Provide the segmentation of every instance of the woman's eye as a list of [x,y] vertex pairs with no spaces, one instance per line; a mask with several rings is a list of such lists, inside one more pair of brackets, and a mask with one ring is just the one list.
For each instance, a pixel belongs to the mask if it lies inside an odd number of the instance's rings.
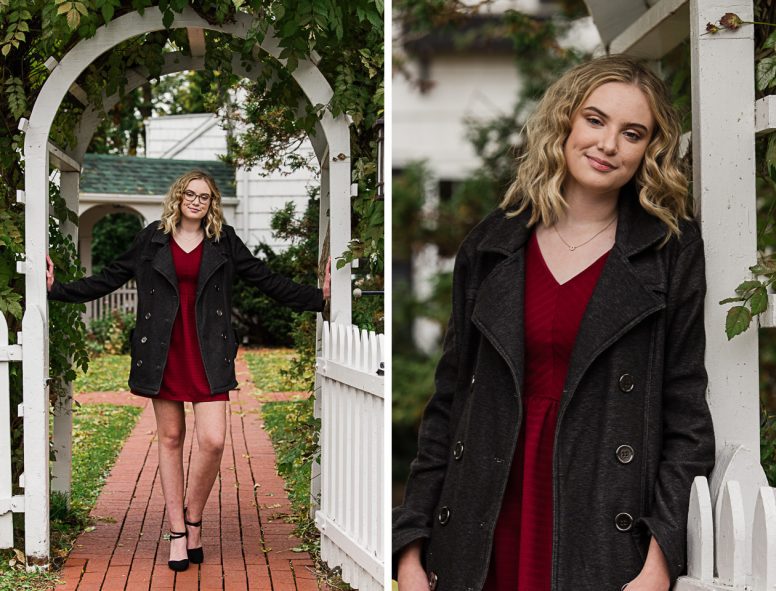
[[600,125],[602,124],[601,120],[595,117],[588,117],[587,119],[589,123],[590,123],[593,125]]
[[631,131],[627,131],[623,134],[630,140],[633,141],[637,141],[641,139],[641,135],[639,133]]

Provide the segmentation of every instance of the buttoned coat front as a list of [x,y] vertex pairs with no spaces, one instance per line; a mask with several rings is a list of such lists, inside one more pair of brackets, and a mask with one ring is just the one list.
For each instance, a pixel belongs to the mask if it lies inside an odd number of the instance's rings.
[[[138,394],[155,395],[159,393],[169,348],[170,338],[179,305],[178,283],[170,246],[171,237],[158,228],[159,222],[153,222],[138,233],[129,249],[98,274],[65,284],[55,280],[49,293],[49,299],[71,302],[85,302],[99,298],[117,289],[134,277],[137,285],[137,319],[131,342],[131,367],[128,386]],[[238,344],[231,325],[232,283],[237,276],[254,285],[280,303],[298,311],[307,310],[320,311],[324,308],[322,291],[315,287],[299,284],[274,273],[261,261],[253,256],[231,226],[224,225],[219,240],[205,238],[196,291],[195,310],[198,339],[211,394],[226,392],[237,386],[234,365]]]
[[[552,591],[617,591],[640,572],[653,534],[668,561],[672,582],[685,569],[687,508],[693,477],[710,473],[714,459],[713,427],[706,400],[705,341],[703,309],[705,290],[703,247],[697,224],[682,222],[680,235],[663,245],[665,226],[639,206],[632,190],[622,190],[616,238],[580,325],[561,399],[553,452],[553,542]],[[531,232],[526,225],[528,212],[509,218],[499,209],[479,224],[463,242],[456,259],[453,283],[453,308],[435,380],[435,392],[423,414],[417,456],[412,464],[403,504],[393,510],[394,559],[411,540],[424,539],[424,559],[431,587],[439,591],[480,591],[487,576],[494,528],[502,505],[512,501],[503,497],[522,419],[524,246]]]

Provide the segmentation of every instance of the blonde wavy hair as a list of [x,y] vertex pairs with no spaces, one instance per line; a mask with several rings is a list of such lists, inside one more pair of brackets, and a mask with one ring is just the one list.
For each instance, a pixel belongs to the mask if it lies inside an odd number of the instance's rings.
[[687,178],[681,162],[679,145],[681,132],[679,116],[672,104],[667,86],[646,66],[632,58],[620,54],[595,59],[570,69],[550,86],[526,123],[523,131],[525,138],[524,153],[519,157],[516,177],[499,206],[511,217],[532,206],[529,227],[539,221],[549,226],[555,223],[567,205],[562,195],[562,187],[566,178],[567,168],[563,150],[575,115],[593,91],[601,85],[612,82],[636,85],[646,97],[655,120],[655,127],[641,164],[631,181],[637,190],[639,203],[644,210],[660,219],[668,228],[666,239],[679,234],[679,220],[691,218]]
[[193,170],[184,174],[174,181],[167,193],[163,202],[163,212],[160,220],[159,227],[166,234],[171,234],[180,222],[181,216],[180,205],[183,199],[183,194],[191,180],[203,180],[208,184],[211,194],[208,211],[202,223],[207,238],[215,238],[216,242],[220,239],[224,221],[221,200],[221,194],[212,176],[202,170]]

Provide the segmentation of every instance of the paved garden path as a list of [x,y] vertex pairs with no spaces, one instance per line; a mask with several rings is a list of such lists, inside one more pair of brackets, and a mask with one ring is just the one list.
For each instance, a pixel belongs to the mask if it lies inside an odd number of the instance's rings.
[[[318,589],[311,558],[307,553],[293,552],[300,541],[292,535],[293,526],[282,519],[290,510],[290,504],[275,468],[275,455],[268,435],[263,429],[260,408],[246,364],[240,355],[235,363],[241,390],[231,392],[230,415],[221,471],[204,512],[203,525],[204,565],[191,565],[187,571],[176,574],[167,567],[169,543],[161,538],[167,528],[158,467],[155,423],[152,407],[148,400],[125,393],[100,393],[79,395],[75,398],[82,403],[103,402],[140,405],[144,410],[121,452],[91,513],[95,521],[95,529],[80,535],[64,566],[61,582],[55,591],[77,591],[211,590],[314,591]],[[194,432],[192,408],[187,404],[187,433],[184,457],[190,457]],[[269,394],[266,399],[287,399],[295,394]]]

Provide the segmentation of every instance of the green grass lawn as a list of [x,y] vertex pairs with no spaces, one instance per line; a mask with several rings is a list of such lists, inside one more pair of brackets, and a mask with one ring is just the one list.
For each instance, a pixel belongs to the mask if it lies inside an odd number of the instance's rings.
[[289,371],[294,353],[293,349],[277,349],[248,350],[244,352],[244,357],[251,372],[252,378],[255,384],[257,393],[303,391],[307,390],[307,385],[303,381],[295,380],[281,372]]
[[[50,515],[51,519],[51,549],[52,561],[55,568],[61,567],[78,534],[90,526],[89,513],[124,441],[133,428],[142,409],[136,407],[107,405],[83,405],[74,409],[73,434],[73,445],[72,492],[69,505],[61,495],[52,494]],[[18,530],[15,534],[16,546],[20,550],[0,552],[0,591],[19,591],[49,589],[58,576],[58,572],[38,573],[26,573],[18,558],[23,559],[23,533]],[[21,528],[23,521],[23,514],[14,515],[15,525]]]
[[79,371],[73,386],[73,390],[77,393],[86,392],[101,392],[128,391],[128,386],[127,382],[130,368],[130,355],[112,355],[106,354],[91,358],[89,362],[89,371],[85,374]]

